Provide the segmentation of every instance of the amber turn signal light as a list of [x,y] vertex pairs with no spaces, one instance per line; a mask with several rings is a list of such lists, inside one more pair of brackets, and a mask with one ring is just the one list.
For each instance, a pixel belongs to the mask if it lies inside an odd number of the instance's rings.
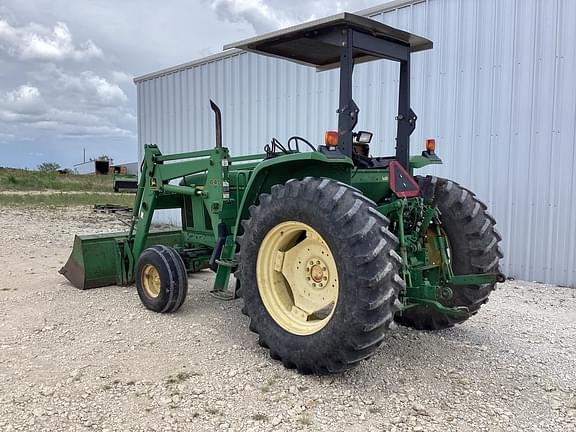
[[435,139],[431,138],[430,138],[426,140],[426,151],[429,153],[434,153],[435,151],[436,146]]
[[330,146],[337,146],[338,140],[338,132],[336,131],[326,131],[325,134],[325,145]]

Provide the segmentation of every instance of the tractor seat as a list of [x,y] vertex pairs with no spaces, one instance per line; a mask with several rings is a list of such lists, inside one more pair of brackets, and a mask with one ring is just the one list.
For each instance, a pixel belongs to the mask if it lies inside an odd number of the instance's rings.
[[384,169],[388,168],[391,161],[396,159],[393,157],[369,157],[361,155],[354,154],[353,159],[354,165],[359,168],[366,169]]

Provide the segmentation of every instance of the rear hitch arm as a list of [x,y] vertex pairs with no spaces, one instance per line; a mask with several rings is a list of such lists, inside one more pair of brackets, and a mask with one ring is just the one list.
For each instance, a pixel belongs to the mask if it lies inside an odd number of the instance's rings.
[[465,317],[470,316],[470,312],[468,308],[464,306],[448,307],[435,300],[430,299],[418,298],[407,298],[408,304],[401,310],[403,311],[419,306],[429,306],[441,313],[453,317]]
[[503,283],[506,279],[505,275],[499,272],[495,273],[474,274],[464,275],[453,275],[448,281],[449,284],[458,286],[461,285],[480,285],[494,283]]

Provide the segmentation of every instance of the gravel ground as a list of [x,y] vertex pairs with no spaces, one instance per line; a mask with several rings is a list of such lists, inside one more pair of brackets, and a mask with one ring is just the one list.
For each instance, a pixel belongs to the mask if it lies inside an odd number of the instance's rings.
[[79,292],[56,272],[69,256],[74,234],[120,230],[124,227],[113,216],[93,213],[86,207],[67,209],[3,209],[0,230],[0,259],[3,276],[0,282],[0,430],[53,431],[276,430],[363,431],[576,431],[576,290],[518,281],[503,283],[478,315],[457,328],[429,334],[400,327],[392,331],[377,355],[345,374],[323,377],[301,376],[272,360],[248,330],[247,319],[240,312],[240,301],[220,302],[207,294],[213,277],[208,271],[191,276],[188,300],[175,315],[158,315],[143,309],[133,287],[109,287]]

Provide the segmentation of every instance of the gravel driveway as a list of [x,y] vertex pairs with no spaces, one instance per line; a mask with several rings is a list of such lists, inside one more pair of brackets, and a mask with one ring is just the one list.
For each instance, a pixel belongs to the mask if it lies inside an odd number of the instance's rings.
[[576,290],[518,281],[503,283],[478,315],[459,327],[438,333],[419,332],[404,328],[395,329],[375,356],[345,374],[325,377],[301,376],[272,360],[248,330],[247,319],[240,312],[240,301],[221,302],[208,295],[213,276],[208,270],[191,276],[188,300],[175,315],[159,315],[143,309],[133,287],[109,287],[79,292],[56,272],[69,256],[74,234],[124,229],[114,216],[94,213],[88,208],[63,209],[3,208],[0,229],[0,258],[2,273],[0,284],[0,430],[49,431],[279,430],[341,431],[576,431]]

